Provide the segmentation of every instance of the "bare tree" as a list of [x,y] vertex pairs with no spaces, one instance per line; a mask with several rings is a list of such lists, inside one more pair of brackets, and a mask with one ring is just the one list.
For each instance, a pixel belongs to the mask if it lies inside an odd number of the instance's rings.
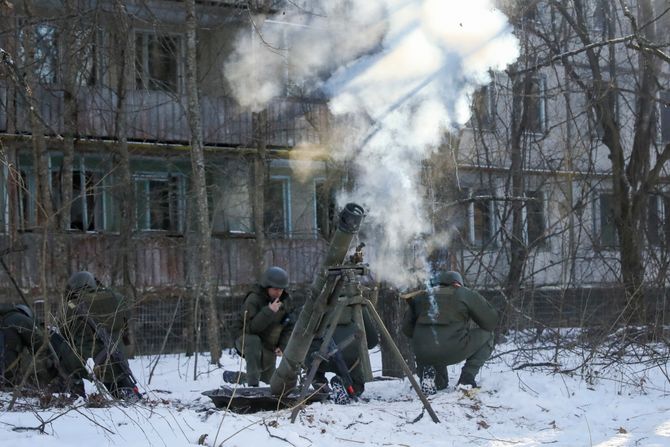
[[198,92],[197,65],[197,22],[195,0],[186,0],[186,88],[188,99],[187,113],[191,135],[191,156],[192,174],[191,181],[196,200],[196,211],[198,248],[197,253],[198,261],[198,278],[195,289],[196,293],[195,304],[197,317],[200,297],[202,297],[206,311],[207,330],[208,340],[212,364],[218,364],[221,354],[220,339],[218,327],[217,309],[214,298],[214,287],[211,264],[211,236],[207,196],[204,152]]

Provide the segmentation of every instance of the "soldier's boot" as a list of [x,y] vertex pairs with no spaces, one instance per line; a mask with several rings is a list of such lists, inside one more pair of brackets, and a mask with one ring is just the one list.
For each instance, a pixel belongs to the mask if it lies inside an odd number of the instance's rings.
[[314,390],[319,392],[330,393],[330,389],[328,383],[325,373],[317,371],[312,381],[312,386]]
[[345,387],[340,377],[336,376],[331,379],[330,384],[331,391],[330,392],[330,396],[331,400],[333,400],[335,404],[341,405],[345,405],[351,403],[351,399],[345,388]]
[[472,373],[466,371],[462,371],[458,381],[457,385],[464,386],[468,386],[472,388],[478,388],[478,386]]
[[436,394],[437,390],[435,382],[436,372],[435,368],[432,366],[424,367],[420,381],[421,387],[422,392],[426,395],[432,395]]

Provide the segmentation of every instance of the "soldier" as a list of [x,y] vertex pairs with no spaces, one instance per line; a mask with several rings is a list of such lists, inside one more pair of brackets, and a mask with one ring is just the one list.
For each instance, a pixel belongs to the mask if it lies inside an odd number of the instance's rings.
[[[331,380],[332,394],[336,403],[349,403],[347,394],[359,396],[364,392],[366,377],[361,363],[358,340],[346,345],[337,355],[341,358],[334,357],[321,362],[313,381],[315,389],[327,389],[326,385],[327,381],[325,373],[330,372],[335,373],[335,377]],[[354,321],[353,310],[352,306],[346,306],[339,319],[332,338],[334,343],[331,347],[338,345],[358,332],[358,327]],[[361,308],[364,325],[367,349],[373,349],[379,343],[379,337],[366,306]],[[317,353],[323,340],[319,338],[315,338],[310,347],[309,358]],[[345,389],[350,385],[352,390]],[[345,395],[340,388],[345,390]]]
[[236,339],[235,345],[237,350],[246,359],[246,381],[249,386],[258,386],[260,380],[269,383],[276,366],[277,356],[281,356],[288,342],[293,327],[292,316],[293,307],[291,298],[286,290],[289,284],[288,272],[277,266],[268,268],[263,274],[260,283],[255,285],[251,291],[245,297],[240,318],[241,325],[244,329],[243,333]]
[[0,371],[2,378],[7,386],[14,386],[19,385],[22,379],[20,364],[20,357],[24,350],[28,350],[33,355],[41,348],[44,340],[43,332],[35,323],[32,312],[26,305],[3,304],[0,308],[0,350]]
[[73,392],[84,397],[84,387],[82,379],[86,377],[87,373],[81,361],[73,351],[67,345],[60,342],[61,338],[55,331],[50,331],[48,343],[44,345],[45,340],[42,328],[36,321],[30,308],[22,304],[17,305],[0,305],[0,379],[7,386],[18,386],[22,384],[25,375],[26,382],[40,388],[49,386],[52,392]]
[[126,300],[119,294],[110,289],[100,286],[90,272],[81,271],[72,275],[68,281],[66,289],[66,298],[59,328],[65,340],[83,359],[93,358],[95,365],[95,375],[115,398],[141,397],[135,385],[134,379],[127,363],[126,348],[129,344],[128,332],[128,310]]
[[[498,313],[479,293],[463,286],[463,280],[460,274],[454,271],[439,272],[432,281],[433,288],[417,296],[410,301],[402,323],[403,333],[411,338],[422,388],[426,394],[433,394],[438,390],[446,388],[448,383],[447,366],[465,361],[457,384],[478,387],[475,378],[480,369],[492,353],[494,340],[493,331],[497,324]],[[472,327],[472,320],[479,327]]]
[[[360,335],[360,329],[356,321],[356,311],[361,313],[363,328],[365,335],[365,344],[367,350],[372,349],[379,343],[379,337],[367,307],[361,304],[361,298],[369,299],[372,305],[376,305],[377,295],[376,283],[364,263],[363,249],[366,243],[360,243],[345,265],[352,267],[364,267],[365,274],[357,277],[355,282],[344,288],[345,293],[343,298],[349,298],[349,304],[344,308],[339,318],[332,338],[333,342],[331,348],[341,345],[346,340],[355,335]],[[342,348],[336,355],[329,359],[321,362],[313,381],[315,389],[324,388],[327,382],[325,372],[331,372],[336,374],[331,380],[331,396],[336,403],[347,404],[352,396],[359,396],[364,392],[366,377],[372,371],[365,372],[361,355],[368,355],[361,352],[360,342],[357,340]],[[308,358],[317,355],[323,340],[319,338],[315,338],[310,347]],[[328,312],[335,311],[334,305]],[[327,313],[323,320],[328,320]]]
[[102,286],[89,271],[80,271],[71,275],[66,286],[66,302],[72,302],[83,307],[86,314],[102,325],[109,333],[115,347],[119,348],[126,357],[131,347],[128,332],[129,309],[127,301],[124,296],[109,288]]

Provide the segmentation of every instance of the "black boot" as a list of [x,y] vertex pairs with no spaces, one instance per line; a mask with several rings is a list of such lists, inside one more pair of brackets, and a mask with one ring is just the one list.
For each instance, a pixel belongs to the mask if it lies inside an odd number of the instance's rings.
[[461,372],[461,373],[460,377],[458,381],[458,385],[470,386],[473,388],[478,388],[478,386],[475,380],[474,375],[468,372]]

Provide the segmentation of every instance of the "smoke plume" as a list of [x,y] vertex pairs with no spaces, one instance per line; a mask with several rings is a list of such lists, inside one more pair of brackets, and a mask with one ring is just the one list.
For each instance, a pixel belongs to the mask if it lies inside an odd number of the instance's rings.
[[367,208],[365,240],[373,255],[369,260],[377,277],[400,285],[427,276],[425,266],[420,265],[408,270],[406,260],[416,241],[431,234],[420,178],[422,163],[440,146],[447,131],[455,131],[470,118],[469,98],[475,88],[490,81],[489,70],[501,70],[516,59],[519,47],[505,16],[487,0],[456,2],[440,0],[353,0],[336,2],[324,0],[311,2],[311,10],[282,11],[281,16],[257,18],[262,33],[247,33],[238,43],[236,53],[226,66],[226,74],[240,103],[259,110],[274,96],[282,94],[288,77],[296,85],[325,92],[339,128],[335,127],[332,147],[334,159],[348,162],[355,172],[355,191],[343,192],[337,197],[341,205],[351,200]]

